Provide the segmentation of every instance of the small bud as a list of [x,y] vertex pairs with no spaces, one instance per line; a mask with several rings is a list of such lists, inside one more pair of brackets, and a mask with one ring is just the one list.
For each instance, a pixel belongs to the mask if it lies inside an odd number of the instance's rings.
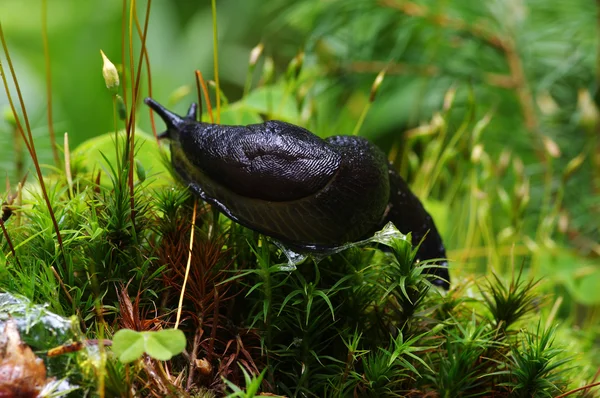
[[473,142],[478,142],[481,135],[483,131],[488,125],[490,122],[492,118],[492,112],[489,112],[485,114],[483,118],[478,121],[477,122],[474,127],[472,132],[472,136]]
[[580,89],[578,92],[578,97],[577,106],[580,116],[580,123],[582,127],[589,131],[593,131],[600,117],[600,113],[589,92],[587,89]]
[[430,125],[432,129],[436,131],[441,128],[445,126],[445,121],[442,115],[438,112],[436,112],[432,117]]
[[4,121],[12,127],[16,127],[16,120],[15,116],[10,107],[7,107],[4,109],[3,116]]
[[546,248],[551,249],[556,249],[557,245],[555,241],[550,237],[545,237],[543,240],[543,242]]
[[171,104],[176,104],[179,102],[186,96],[191,92],[190,86],[186,85],[182,85],[174,90],[170,95],[168,101]]
[[560,212],[558,220],[558,228],[559,232],[563,233],[563,234],[568,232],[569,219],[568,215],[564,210]]
[[584,161],[586,157],[584,153],[582,153],[570,160],[564,170],[562,178],[563,178],[563,181],[566,181],[580,168]]
[[484,201],[482,200],[487,200],[489,195],[485,192],[481,190],[478,188],[474,188],[473,193],[474,197],[478,200]]
[[500,231],[497,235],[497,238],[498,242],[508,242],[514,235],[515,237],[515,232],[514,228],[509,226],[510,227],[506,227]]
[[433,130],[429,124],[423,124],[417,127],[406,131],[405,134],[406,139],[409,140],[415,139],[420,137],[434,135],[435,131]]
[[296,100],[299,107],[303,107],[302,106],[310,91],[310,86],[307,84],[302,84],[297,88],[296,93]]
[[144,182],[146,179],[146,173],[145,169],[139,159],[135,159],[135,163],[136,171],[137,176],[140,181],[140,182]]
[[520,158],[516,157],[514,158],[513,159],[513,169],[516,177],[519,178],[523,178],[524,176],[524,171],[525,169],[523,161]]
[[275,72],[275,68],[274,61],[271,57],[266,57],[264,62],[263,67],[261,78],[259,82],[259,85],[264,85],[270,82],[273,77]]
[[265,46],[261,43],[260,43],[252,49],[249,56],[249,66],[253,68],[256,64],[263,51],[264,47]]
[[497,187],[497,195],[504,210],[507,214],[511,214],[512,208],[512,202],[508,194],[504,188],[502,187]]
[[116,93],[120,84],[119,77],[117,69],[113,63],[108,59],[102,50],[100,50],[101,55],[103,60],[103,65],[102,72],[105,82],[106,86],[111,92]]
[[451,108],[455,98],[456,94],[456,89],[454,86],[449,88],[446,92],[444,96],[443,105],[443,111],[447,111]]
[[560,157],[561,153],[560,149],[556,143],[556,142],[547,136],[543,136],[542,139],[546,152],[553,158],[557,158]]
[[471,160],[474,164],[478,164],[481,160],[481,158],[483,154],[483,149],[484,149],[482,144],[476,144],[471,153]]
[[115,95],[117,110],[120,120],[126,120],[127,116],[127,110],[124,102],[121,96],[117,94],[118,95]]
[[546,91],[544,91],[537,96],[536,99],[537,104],[542,114],[550,116],[557,113],[560,109],[558,105],[552,96]]
[[496,170],[499,177],[503,176],[508,167],[511,157],[511,152],[508,150],[504,149],[500,155],[498,161]]
[[515,196],[518,201],[518,211],[524,211],[530,201],[530,185],[528,180],[524,180],[521,184],[515,187]]
[[528,236],[527,235],[523,237],[523,241],[525,245],[530,252],[535,253],[539,251],[539,245],[532,239]]
[[372,103],[375,99],[381,85],[384,79],[385,75],[385,70],[383,70],[378,73],[372,85],[370,95],[369,101]]
[[289,65],[288,66],[287,73],[287,77],[290,78],[296,79],[299,75],[303,65],[304,59],[304,52],[299,52],[291,61]]

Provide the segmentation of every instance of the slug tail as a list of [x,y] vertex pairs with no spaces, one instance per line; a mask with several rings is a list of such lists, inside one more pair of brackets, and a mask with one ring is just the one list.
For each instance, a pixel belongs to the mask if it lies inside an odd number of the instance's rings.
[[144,103],[147,105],[158,114],[167,126],[167,130],[158,136],[159,139],[172,138],[172,132],[179,130],[184,123],[185,120],[180,116],[168,110],[150,97],[144,98]]
[[425,273],[432,274],[432,283],[446,290],[450,288],[450,278],[445,248],[440,235],[431,216],[425,209],[419,199],[412,193],[404,180],[390,166],[390,209],[381,227],[391,220],[402,233],[412,232],[413,244],[420,244],[417,253],[417,258],[422,261],[432,261],[435,267],[426,269]]

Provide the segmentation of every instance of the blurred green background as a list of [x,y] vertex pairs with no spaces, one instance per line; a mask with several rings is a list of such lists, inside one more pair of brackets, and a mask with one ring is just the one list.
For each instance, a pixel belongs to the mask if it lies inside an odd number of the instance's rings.
[[[598,47],[597,5],[587,0],[414,0],[269,0],[218,0],[219,66],[222,89],[229,103],[253,108],[250,119],[277,117],[305,126],[320,135],[351,134],[366,107],[369,111],[359,132],[384,148],[437,219],[455,264],[455,272],[464,277],[493,268],[506,271],[507,263],[524,261],[539,275],[547,275],[553,294],[573,298],[573,306],[562,306],[565,317],[574,308],[593,312],[600,302],[600,234],[600,146],[597,103]],[[64,131],[69,133],[72,148],[88,139],[114,130],[111,97],[102,81],[100,49],[117,65],[121,64],[122,2],[48,0],[48,22],[54,127],[61,144]],[[147,45],[152,69],[153,97],[181,114],[196,97],[193,71],[199,68],[208,80],[213,76],[213,49],[210,1],[153,1]],[[42,163],[52,163],[47,124],[45,69],[41,33],[42,1],[1,0],[0,17],[23,92]],[[12,127],[4,120],[0,124],[0,167],[14,183],[21,177],[15,168],[16,155]],[[260,42],[265,48],[253,73],[253,91],[243,99],[250,51]],[[266,99],[276,91],[292,110],[263,109]],[[386,76],[372,105],[369,98],[374,77],[385,68]],[[297,77],[289,72],[290,64],[302,52],[302,70]],[[144,108],[138,118],[139,128],[150,132],[148,113]],[[146,3],[140,0],[138,12],[142,20]],[[7,97],[1,94],[0,109],[7,107]],[[148,95],[144,81],[141,96]]]

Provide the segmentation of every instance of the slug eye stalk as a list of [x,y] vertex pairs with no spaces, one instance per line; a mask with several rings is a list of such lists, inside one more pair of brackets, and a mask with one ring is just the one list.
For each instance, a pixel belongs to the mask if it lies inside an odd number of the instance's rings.
[[185,117],[183,118],[167,109],[151,98],[149,97],[144,99],[144,103],[157,113],[165,123],[167,127],[166,131],[158,135],[158,139],[172,139],[171,132],[180,130],[185,122],[196,122],[198,105],[195,103],[191,104]]

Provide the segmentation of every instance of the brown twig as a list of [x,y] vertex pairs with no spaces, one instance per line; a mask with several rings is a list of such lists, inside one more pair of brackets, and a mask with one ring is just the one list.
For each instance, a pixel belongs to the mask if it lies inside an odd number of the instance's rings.
[[200,326],[196,331],[193,342],[192,351],[189,360],[189,370],[187,382],[186,386],[186,390],[190,389],[192,385],[196,366],[196,361],[201,339],[203,332],[203,330]]
[[[127,0],[122,0],[122,14],[121,37],[121,64],[123,65],[122,69],[123,69],[120,77],[122,89],[122,96],[125,109],[127,109],[128,98],[127,95],[127,75],[125,66],[126,52],[125,40],[127,8]],[[129,121],[125,120],[125,124],[127,125]]]
[[210,362],[214,353],[214,343],[216,339],[217,328],[219,316],[220,298],[218,289],[214,289],[214,308],[213,321],[210,340],[209,343],[209,348],[207,353],[207,357]]
[[56,279],[59,283],[67,298],[72,306],[74,306],[74,301],[62,279],[54,267],[55,266],[50,267]]
[[490,75],[492,81],[498,86],[504,86],[514,90],[519,101],[526,128],[531,136],[538,159],[546,164],[549,156],[543,149],[542,140],[543,136],[539,128],[539,122],[532,93],[526,78],[525,71],[514,39],[510,37],[504,38],[490,31],[480,24],[469,24],[459,19],[433,13],[425,6],[408,1],[388,0],[379,0],[380,5],[398,10],[408,16],[423,18],[433,24],[442,27],[466,33],[481,40],[488,45],[501,51],[504,55],[510,72],[510,76],[498,79],[499,75]]
[[5,226],[4,220],[0,219],[0,226],[4,235],[6,239],[10,250],[13,255],[13,256],[17,262],[19,261],[16,255],[16,252],[12,241]]
[[409,1],[387,0],[379,0],[379,4],[385,7],[396,9],[409,16],[418,17],[425,19],[438,26],[468,33],[475,37],[480,39],[495,48],[504,51],[506,43],[503,39],[491,32],[481,24],[468,24],[461,20],[444,15],[431,13],[427,7]]
[[563,394],[556,396],[556,398],[562,398],[566,397],[575,393],[583,390],[587,390],[594,387],[599,386],[600,386],[600,382],[596,382],[596,383],[591,384],[581,387],[575,389],[567,392]]
[[[152,90],[151,67],[147,48],[144,44],[142,47],[143,60],[145,64],[147,72],[148,84],[148,96],[152,97]],[[148,1],[147,7],[147,11],[145,21],[144,30],[143,32],[137,14],[134,15],[135,22],[138,35],[142,40],[145,45],[145,38],[147,34],[147,30],[148,22],[150,11],[150,1]],[[158,141],[158,136],[156,130],[154,115],[154,112],[149,107],[148,111],[150,116],[151,126],[154,135],[156,140]]]
[[[146,18],[144,20],[144,28],[143,32],[140,23],[140,21],[136,13],[134,16],[135,22],[135,26],[137,30],[138,35],[144,44],[146,43],[145,38],[147,34],[148,30],[148,22],[150,15],[150,1],[148,1],[146,14]],[[152,98],[152,71],[150,68],[150,58],[148,55],[148,48],[144,45],[142,45],[143,60],[146,66],[146,70],[148,73],[148,96]],[[154,138],[158,141],[158,135],[156,132],[156,126],[154,122],[154,112],[148,107],[148,111],[150,115],[150,124],[152,127],[152,133],[154,134]]]
[[351,72],[360,73],[379,73],[385,69],[387,74],[416,74],[424,76],[434,76],[440,73],[438,66],[433,65],[413,65],[405,63],[395,62],[397,63],[391,63],[380,61],[354,61],[347,67]]
[[1,22],[0,24],[0,39],[18,97],[26,127],[27,132],[27,136],[25,136],[23,128],[18,116],[16,110],[9,88],[2,63],[0,60],[0,72],[11,110],[15,118],[17,128],[21,133],[23,139],[33,161],[34,165],[40,184],[42,191],[42,195],[46,204],[51,218],[63,259],[66,264],[63,242],[59,227],[51,204],[38,159],[30,124],[22,94],[6,42]]
[[128,178],[129,194],[131,214],[131,221],[135,231],[136,222],[135,199],[134,172],[135,133],[135,112],[137,92],[136,83],[139,83],[139,74],[134,76],[134,66],[135,68],[133,50],[133,16],[137,11],[136,4],[136,0],[130,0],[128,32],[129,68],[132,80],[136,79],[138,80],[131,85],[131,108],[128,121],[126,125],[126,135],[127,139],[126,144],[126,153],[129,165],[128,170]]
[[[397,62],[391,63],[380,61],[354,61],[346,68],[353,73],[379,73],[382,69],[387,67],[386,74],[393,75],[404,75],[411,74],[429,77],[441,74],[440,68],[434,65],[421,65]],[[486,83],[493,86],[508,89],[515,89],[517,85],[512,76],[503,74],[493,73],[484,73],[483,76]]]

